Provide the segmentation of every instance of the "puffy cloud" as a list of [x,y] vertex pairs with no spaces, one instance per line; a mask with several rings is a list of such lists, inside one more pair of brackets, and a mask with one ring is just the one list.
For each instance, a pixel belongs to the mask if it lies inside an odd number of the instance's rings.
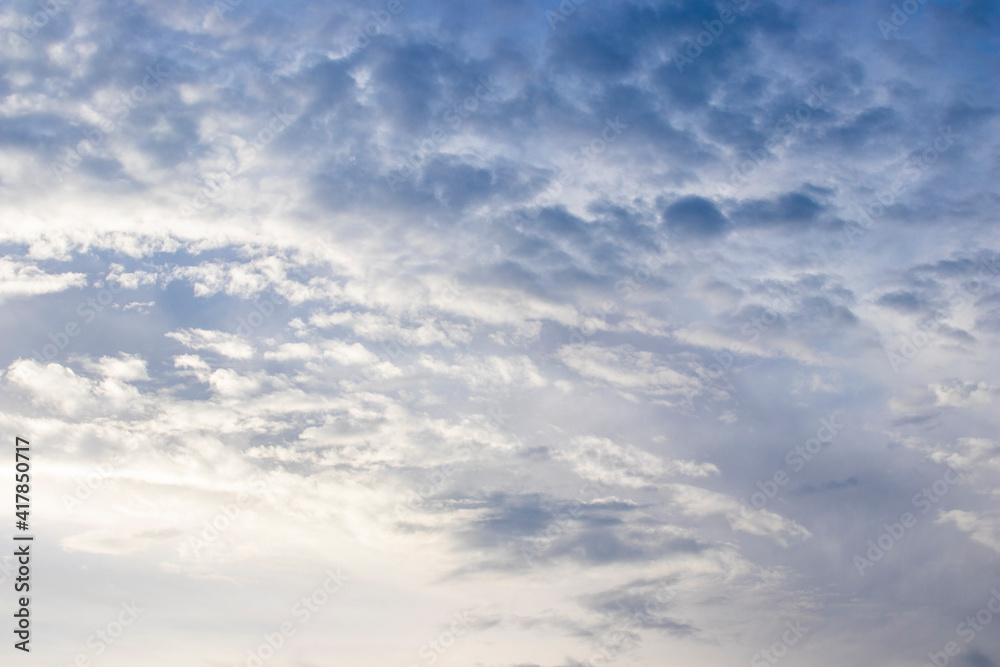
[[7,257],[0,257],[0,298],[7,298],[19,296],[30,296],[63,291],[73,287],[81,287],[87,285],[86,274],[73,272],[54,274],[50,274],[35,265],[24,262],[19,262]]
[[236,359],[248,359],[253,355],[254,349],[252,345],[244,341],[237,335],[215,330],[193,329],[186,329],[165,334],[168,338],[172,338],[186,347],[197,351],[206,350],[214,352],[225,357]]
[[718,236],[726,231],[728,224],[726,218],[714,203],[708,199],[694,195],[690,195],[681,198],[666,207],[663,215],[668,231],[680,238],[690,237],[697,238]]

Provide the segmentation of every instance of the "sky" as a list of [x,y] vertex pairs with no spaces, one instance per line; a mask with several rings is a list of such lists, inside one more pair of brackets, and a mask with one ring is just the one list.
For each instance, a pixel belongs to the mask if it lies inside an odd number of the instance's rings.
[[[2,464],[4,497],[14,497],[14,438],[31,442],[31,654],[5,646],[4,665],[196,667],[517,667],[841,665],[995,667],[1000,664],[1000,358],[1000,236],[995,219],[1000,201],[1000,3],[986,0],[821,1],[453,0],[91,2],[5,0],[0,11],[0,435],[12,444]],[[0,556],[4,616],[14,614],[16,561]]]

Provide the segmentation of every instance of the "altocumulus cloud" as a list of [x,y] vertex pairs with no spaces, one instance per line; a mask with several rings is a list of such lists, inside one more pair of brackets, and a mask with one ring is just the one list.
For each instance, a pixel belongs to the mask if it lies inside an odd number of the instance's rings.
[[[127,602],[145,612],[99,656],[104,666],[269,664],[573,666],[619,663],[731,665],[1000,664],[997,633],[969,631],[996,584],[1000,548],[997,347],[1000,326],[997,138],[1000,7],[994,2],[844,3],[634,1],[598,2],[183,2],[173,3],[13,2],[0,11],[0,302],[0,431],[30,439],[37,457],[32,519],[40,543],[35,653],[48,664],[71,664]],[[331,571],[345,582],[298,624],[293,608],[317,597]],[[808,464],[792,470],[785,456],[815,440]],[[860,576],[854,557],[892,541]],[[837,437],[816,441],[823,420],[837,415]],[[740,500],[766,493],[766,506],[749,513]]]

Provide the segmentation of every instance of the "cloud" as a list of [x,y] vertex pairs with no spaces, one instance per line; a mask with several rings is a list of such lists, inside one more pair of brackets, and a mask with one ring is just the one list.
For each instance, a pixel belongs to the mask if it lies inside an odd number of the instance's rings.
[[108,357],[102,357],[95,362],[88,360],[84,361],[84,368],[93,373],[98,373],[107,378],[128,382],[144,380],[150,380],[146,361],[137,355],[122,355],[116,358]]
[[989,405],[993,401],[993,397],[1000,392],[1000,387],[993,385],[989,385],[984,382],[977,383],[953,381],[945,383],[935,383],[928,388],[935,395],[938,406],[950,407],[981,406]]
[[[287,609],[339,565],[352,580],[295,639],[296,661],[321,665],[334,651],[345,664],[475,663],[556,666],[601,662],[735,664],[770,648],[794,618],[824,628],[787,652],[790,665],[905,664],[918,640],[955,627],[952,611],[981,608],[980,582],[995,575],[997,482],[996,349],[1000,312],[996,227],[997,9],[991,2],[926,3],[883,39],[879,25],[893,8],[859,3],[689,2],[537,3],[497,0],[474,3],[195,3],[13,5],[1,13],[0,180],[0,428],[31,441],[40,482],[31,497],[41,537],[62,547],[47,556],[49,600],[66,613],[47,617],[38,659],[68,665],[126,590],[141,592],[152,613],[100,657],[109,665],[173,666],[180,648],[207,664],[234,664],[281,621],[261,610]],[[963,475],[939,505],[861,578],[852,561],[949,468]],[[478,618],[445,652],[437,652],[456,612]],[[1000,646],[983,632],[966,662],[984,663]],[[662,589],[670,600],[637,621],[635,613]],[[134,655],[131,642],[168,647],[160,655]],[[828,443],[820,419],[845,424]],[[183,608],[186,625],[159,622]]]
[[86,275],[82,273],[67,273],[51,274],[47,273],[36,265],[15,261],[7,257],[0,257],[0,298],[20,297],[59,292],[75,287],[81,287],[87,284]]
[[699,380],[669,366],[666,360],[651,352],[636,349],[630,346],[607,347],[590,344],[575,344],[561,347],[555,354],[563,363],[584,377],[604,382],[626,391],[641,391],[656,395],[679,394],[698,387]]
[[689,461],[665,461],[652,454],[632,445],[620,445],[607,438],[592,436],[575,437],[565,448],[554,449],[552,457],[566,462],[583,478],[600,482],[605,485],[614,484],[639,487],[656,483],[668,474],[680,474],[695,477],[703,477],[719,473],[718,468],[711,464],[699,464]]
[[953,523],[958,530],[970,534],[971,539],[1000,553],[1000,522],[994,517],[983,513],[971,512],[959,510],[949,510],[941,513],[936,522],[941,523]]
[[164,335],[177,341],[186,347],[197,351],[202,350],[208,350],[229,358],[238,359],[248,359],[254,354],[254,347],[236,335],[214,330],[192,329],[185,329],[180,331],[170,332]]
[[731,524],[732,530],[743,532],[753,535],[769,537],[779,545],[786,548],[792,543],[810,538],[812,534],[807,528],[766,509],[757,510],[746,517],[739,502],[735,499],[703,488],[681,484],[672,484],[668,486],[671,495],[671,499],[681,513],[696,517],[707,517],[714,516],[725,517]]
[[785,228],[794,227],[805,227],[814,223],[825,208],[812,197],[802,192],[793,192],[782,195],[773,201],[765,200],[758,200],[746,202],[733,214],[734,219],[752,226],[772,226]]
[[666,207],[663,214],[663,218],[667,231],[681,238],[708,238],[724,234],[729,227],[727,219],[713,202],[703,197],[691,195],[680,198]]

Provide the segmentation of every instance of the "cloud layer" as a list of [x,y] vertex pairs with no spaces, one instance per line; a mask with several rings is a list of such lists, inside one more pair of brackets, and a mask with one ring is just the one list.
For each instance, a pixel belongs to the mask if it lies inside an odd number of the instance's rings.
[[[110,665],[457,665],[560,667],[607,664],[765,665],[925,664],[955,641],[959,667],[1000,665],[996,632],[959,625],[988,605],[1000,552],[996,344],[1000,328],[997,53],[1000,9],[992,2],[861,3],[562,1],[263,3],[68,3],[13,3],[0,10],[0,299],[6,312],[0,346],[0,428],[35,447],[34,523],[39,540],[36,652],[55,665],[81,656]],[[91,641],[133,600],[144,610],[119,639]]]

